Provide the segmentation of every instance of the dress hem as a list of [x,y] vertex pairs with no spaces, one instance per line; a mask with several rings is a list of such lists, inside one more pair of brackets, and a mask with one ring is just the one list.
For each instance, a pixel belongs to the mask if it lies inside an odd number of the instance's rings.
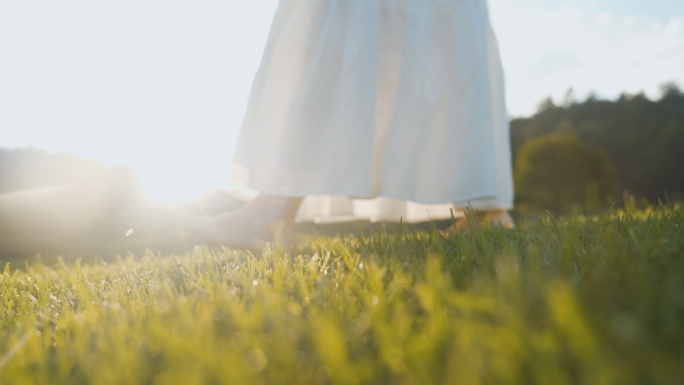
[[502,209],[511,210],[512,204],[504,204],[497,202],[489,207],[482,204],[484,200],[497,200],[496,194],[475,194],[457,199],[444,201],[433,201],[417,200],[410,198],[392,195],[367,196],[352,194],[314,193],[307,194],[277,191],[259,190],[247,185],[249,189],[261,194],[280,197],[303,198],[321,196],[325,196],[342,197],[354,200],[374,200],[379,198],[383,198],[410,202],[423,205],[444,205],[449,204],[454,205],[458,210],[463,210],[471,207],[475,209]]

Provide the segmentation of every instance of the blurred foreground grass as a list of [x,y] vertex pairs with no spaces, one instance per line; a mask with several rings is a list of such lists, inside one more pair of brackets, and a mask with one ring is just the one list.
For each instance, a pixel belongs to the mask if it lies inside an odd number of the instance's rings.
[[684,210],[659,208],[588,218],[578,216],[523,223],[515,230],[477,229],[471,233],[452,235],[435,231],[380,231],[367,236],[329,237],[302,240],[287,250],[275,247],[255,256],[244,251],[197,249],[190,255],[126,257],[113,262],[95,261],[6,267],[0,278],[0,384],[308,384],[351,384],[355,383],[392,384],[672,384],[684,382]]

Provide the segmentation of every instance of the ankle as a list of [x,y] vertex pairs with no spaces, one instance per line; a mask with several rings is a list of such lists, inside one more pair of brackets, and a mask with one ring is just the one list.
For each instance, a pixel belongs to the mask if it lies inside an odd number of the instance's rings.
[[299,197],[282,197],[262,194],[258,196],[252,201],[248,205],[254,210],[253,215],[257,215],[263,218],[267,218],[281,220],[287,225],[290,225],[295,219],[303,198]]

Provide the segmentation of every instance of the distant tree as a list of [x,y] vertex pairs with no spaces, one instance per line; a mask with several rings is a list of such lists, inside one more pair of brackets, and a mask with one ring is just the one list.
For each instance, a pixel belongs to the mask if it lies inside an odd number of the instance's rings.
[[538,105],[538,112],[543,112],[550,109],[555,108],[556,106],[553,101],[553,99],[549,96],[542,100]]
[[676,83],[672,82],[669,82],[664,84],[660,85],[660,89],[662,97],[663,98],[665,98],[673,96],[679,96],[683,95],[679,87]]
[[557,125],[555,129],[555,133],[561,135],[574,135],[576,132],[573,122],[568,119],[564,119]]
[[563,96],[562,106],[568,108],[572,106],[575,102],[575,98],[574,89],[570,86],[566,91]]
[[579,207],[594,211],[605,206],[614,189],[613,174],[613,166],[604,151],[593,148],[573,135],[548,135],[531,140],[524,144],[518,152],[514,171],[517,203],[530,209],[542,211],[547,210],[560,215],[575,207]]

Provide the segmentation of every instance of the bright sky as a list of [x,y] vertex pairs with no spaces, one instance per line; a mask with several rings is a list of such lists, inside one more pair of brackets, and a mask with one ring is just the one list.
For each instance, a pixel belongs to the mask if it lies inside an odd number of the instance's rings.
[[[254,75],[258,64],[278,0],[221,1],[217,0],[184,1],[172,0],[62,1],[0,1],[0,147],[32,146],[52,151],[61,151],[101,161],[107,165],[130,164],[138,168],[148,194],[161,199],[184,199],[224,184]],[[634,93],[642,90],[657,98],[659,84],[674,80],[684,87],[684,0],[490,0],[492,22],[498,36],[507,77],[507,96],[511,116],[531,115],[541,99],[549,95],[559,100],[570,85],[581,100],[593,91],[601,97],[614,98],[623,91]]]

